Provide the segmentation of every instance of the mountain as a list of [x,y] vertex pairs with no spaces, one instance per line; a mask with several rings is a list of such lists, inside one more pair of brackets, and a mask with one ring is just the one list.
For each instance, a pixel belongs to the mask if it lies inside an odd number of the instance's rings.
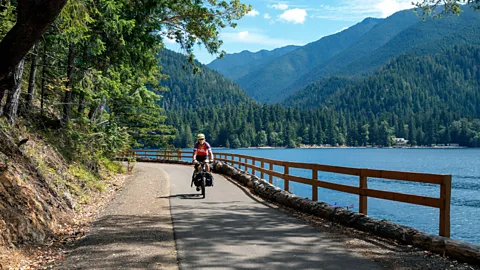
[[394,114],[401,118],[407,116],[437,114],[443,112],[442,121],[457,117],[480,118],[480,73],[478,68],[480,64],[480,45],[465,45],[463,46],[454,46],[437,54],[420,56],[412,55],[403,55],[395,58],[374,73],[364,78],[354,80],[340,77],[330,77],[314,83],[302,90],[295,93],[284,101],[284,105],[289,107],[310,108],[327,107],[333,110],[368,118],[388,114]]
[[163,108],[167,110],[176,110],[195,109],[200,107],[219,106],[227,106],[233,104],[255,102],[238,85],[223,76],[217,72],[211,70],[207,67],[199,62],[194,63],[200,69],[198,73],[194,74],[191,63],[189,63],[184,55],[166,49],[159,52],[159,64],[162,68],[162,74],[168,75],[169,78],[161,80],[159,85],[169,88],[169,90],[161,93],[163,97],[160,102]]
[[292,51],[269,62],[260,66],[253,66],[248,69],[248,74],[235,80],[250,96],[260,101],[268,101],[277,94],[284,88],[308,72],[313,68],[326,61],[333,56],[356,43],[363,35],[369,31],[382,20],[378,19],[367,18],[361,22],[345,30],[330,36],[325,37],[319,40]]
[[324,38],[297,49],[260,66],[252,67],[250,72],[244,76],[234,80],[252,97],[259,101],[272,103],[280,102],[288,96],[312,83],[323,78],[334,75],[351,77],[368,75],[393,58],[403,54],[411,54],[420,55],[437,53],[452,45],[475,44],[480,44],[480,13],[470,8],[465,8],[461,15],[438,18],[428,18],[424,21],[420,20],[411,10],[400,11],[384,19],[368,19],[339,33]]
[[202,69],[202,76],[194,75],[182,69],[183,65],[190,65],[183,56],[167,51],[163,57],[164,73],[171,75],[171,85],[175,90],[172,96],[165,95],[166,124],[177,128],[176,138],[172,142],[178,147],[190,147],[194,139],[193,134],[201,132],[207,134],[208,140],[213,146],[235,147],[266,146],[281,146],[294,147],[300,144],[318,145],[322,144],[358,146],[373,145],[388,146],[392,144],[392,137],[404,138],[414,145],[457,143],[463,146],[480,147],[480,68],[480,46],[464,45],[454,46],[435,54],[423,55],[402,55],[394,58],[371,74],[363,77],[352,77],[331,76],[315,82],[286,99],[283,104],[260,104],[251,100],[231,81],[226,80],[219,84],[219,73]]
[[[404,11],[396,13],[374,28],[356,44],[328,60],[325,64],[318,66],[292,84],[285,93],[291,93],[304,87],[310,83],[330,75],[343,75],[348,76],[369,74],[392,58],[405,53],[412,53],[418,55],[437,53],[453,45],[472,44],[480,44],[480,13],[471,9],[465,9],[461,16],[451,16],[438,19],[430,18],[425,21],[418,21],[411,10]],[[406,22],[415,22],[407,27],[397,27],[400,25],[404,26]]]
[[177,127],[179,131],[175,146],[186,147],[193,141],[192,134],[199,132],[208,133],[209,140],[214,146],[237,147],[262,146],[283,146],[294,147],[300,143],[316,145],[322,144],[358,146],[363,145],[380,145],[387,146],[392,144],[392,137],[404,138],[414,145],[457,143],[464,146],[480,147],[480,50],[480,46],[463,45],[451,47],[437,54],[419,56],[413,55],[403,55],[395,58],[372,74],[361,78],[329,77],[315,83],[288,98],[283,105],[275,104],[241,103],[222,106],[204,106],[189,110],[167,111],[167,124]]
[[369,56],[379,48],[386,44],[400,33],[406,29],[420,21],[414,13],[410,10],[405,10],[396,13],[381,21],[367,33],[359,39],[356,43],[317,66],[308,71],[307,73],[295,81],[291,83],[289,87],[286,87],[281,96],[277,95],[275,101],[280,101],[293,92],[302,88],[310,83],[330,75],[338,75],[342,74],[347,75],[351,73],[345,74],[342,69],[350,63],[365,56]]
[[245,50],[239,53],[229,54],[220,59],[216,59],[207,65],[210,69],[214,70],[231,79],[235,80],[242,77],[246,75],[250,70],[265,64],[276,58],[277,58],[296,49],[300,47],[298,46],[291,45],[289,46],[282,47],[270,51],[266,50],[262,50],[254,53]]

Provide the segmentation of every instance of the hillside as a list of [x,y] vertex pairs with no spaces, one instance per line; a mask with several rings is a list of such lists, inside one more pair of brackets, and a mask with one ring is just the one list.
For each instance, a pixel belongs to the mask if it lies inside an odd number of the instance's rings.
[[[89,223],[103,204],[111,198],[112,191],[116,189],[123,179],[114,174],[123,171],[122,166],[102,158],[94,172],[84,164],[68,160],[64,143],[67,137],[63,130],[46,130],[42,123],[23,119],[19,120],[15,128],[9,127],[3,117],[0,122],[0,192],[0,269],[46,269],[48,264],[60,259],[64,256],[61,244],[75,240],[83,236]],[[18,142],[26,138],[27,142],[19,147]]]
[[480,66],[480,46],[465,45],[452,47],[435,55],[402,55],[392,60],[373,74],[363,78],[328,77],[314,83],[290,97],[281,105],[258,104],[254,102],[202,107],[193,110],[167,111],[167,124],[179,127],[178,138],[173,143],[178,147],[189,147],[193,141],[193,134],[200,132],[208,133],[208,140],[213,146],[238,147],[263,146],[280,146],[295,147],[301,144],[316,145],[320,144],[358,146],[373,145],[388,146],[392,144],[391,137],[401,137],[407,139],[413,145],[422,145],[456,143],[463,146],[480,147],[480,74],[477,67]]
[[[453,45],[474,44],[480,44],[480,14],[467,7],[460,16],[451,16],[438,19],[428,18],[423,22],[410,10],[400,11],[385,19],[368,19],[340,33],[323,38],[318,41],[297,49],[253,70],[243,77],[235,80],[251,97],[263,102],[279,102],[291,94],[318,80],[332,75],[351,76],[363,76],[373,72],[392,58],[407,53],[418,55],[439,53],[438,52]],[[348,39],[349,43],[344,43],[344,38]],[[357,31],[361,26],[363,31]]]
[[270,51],[266,50],[261,50],[255,53],[248,51],[243,51],[239,53],[227,54],[221,59],[216,59],[207,65],[211,69],[216,71],[220,73],[224,76],[233,80],[235,80],[244,76],[252,70],[269,62],[276,58],[277,58],[298,48],[299,46],[288,45],[284,47],[278,48]]
[[262,102],[271,100],[274,96],[280,93],[283,88],[310,71],[313,68],[326,61],[333,56],[356,43],[356,42],[382,20],[376,19],[368,18],[344,31],[325,37],[315,42],[306,45],[256,68],[251,68],[248,74],[240,78],[235,80],[249,95],[257,100]]
[[168,88],[169,90],[161,93],[163,97],[160,102],[162,107],[167,110],[176,110],[195,109],[200,107],[217,106],[226,106],[234,104],[243,103],[254,102],[238,85],[216,72],[197,62],[195,64],[200,70],[198,73],[194,74],[191,63],[189,63],[184,55],[165,49],[160,52],[159,56],[162,73],[170,77],[160,81],[160,85]]
[[430,114],[434,111],[442,111],[450,116],[444,115],[440,121],[444,121],[455,115],[470,118],[480,118],[480,74],[477,68],[480,64],[480,46],[456,46],[437,54],[420,56],[408,55],[397,57],[373,74],[363,79],[353,80],[347,78],[333,77],[319,81],[294,94],[285,101],[283,105],[305,108],[327,107],[334,110],[350,114],[367,116],[372,115],[393,114],[399,116],[411,116],[417,114]]
[[[331,75],[339,75],[348,76],[369,74],[392,58],[405,53],[420,55],[437,53],[453,45],[474,44],[480,44],[480,14],[471,9],[466,9],[461,16],[451,16],[439,19],[430,18],[425,21],[418,21],[410,10],[400,12],[393,15],[387,20],[373,29],[358,43],[330,59],[324,64],[313,69],[307,74],[292,84],[286,93],[292,93],[315,81]],[[395,29],[400,30],[399,26],[408,24],[408,22],[412,23],[397,33]]]

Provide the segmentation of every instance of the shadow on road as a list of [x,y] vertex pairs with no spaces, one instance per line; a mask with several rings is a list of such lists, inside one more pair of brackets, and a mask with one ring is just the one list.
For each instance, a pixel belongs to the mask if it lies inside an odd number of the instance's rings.
[[157,198],[161,199],[172,198],[189,199],[204,199],[201,193],[195,193],[191,194],[176,194],[168,196],[161,196]]
[[297,220],[282,213],[276,209],[265,207],[254,202],[249,203],[234,201],[225,201],[221,202],[207,202],[196,205],[194,211],[188,206],[175,206],[173,217],[177,244],[179,251],[178,258],[185,269],[215,269],[219,268],[232,269],[372,269],[372,262],[361,258],[345,249],[346,244],[329,237],[317,237],[318,233],[312,228]]

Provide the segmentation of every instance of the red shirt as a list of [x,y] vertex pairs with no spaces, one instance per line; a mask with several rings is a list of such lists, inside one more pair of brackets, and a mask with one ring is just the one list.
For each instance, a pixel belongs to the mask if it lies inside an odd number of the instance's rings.
[[194,147],[194,153],[196,150],[197,156],[207,156],[209,150],[211,150],[211,146],[206,142],[203,144],[201,144],[197,142],[195,142]]

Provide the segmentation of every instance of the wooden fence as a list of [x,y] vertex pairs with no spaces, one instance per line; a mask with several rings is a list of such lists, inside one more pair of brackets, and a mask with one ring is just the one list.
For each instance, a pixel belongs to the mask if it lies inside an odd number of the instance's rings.
[[[379,170],[354,168],[308,163],[292,162],[282,161],[245,155],[228,153],[220,153],[216,152],[214,155],[216,160],[228,163],[239,168],[251,169],[252,173],[260,172],[260,177],[265,180],[265,174],[268,175],[268,182],[273,183],[273,177],[277,177],[284,180],[284,190],[289,191],[290,182],[294,182],[306,184],[312,186],[312,201],[318,201],[318,187],[359,195],[359,212],[367,215],[368,211],[367,198],[370,197],[438,208],[440,213],[439,224],[439,235],[446,237],[450,237],[450,215],[451,193],[451,183],[452,179],[451,175]],[[399,180],[440,185],[440,196],[437,198],[378,190],[368,188],[368,177],[375,178],[380,178],[392,180]],[[145,150],[130,150],[131,154],[136,157],[140,157],[152,159],[175,159],[179,160],[186,159],[191,160],[192,156],[192,151],[183,152],[178,150],[174,151],[165,150],[161,151]],[[318,171],[357,176],[359,177],[359,183],[358,187],[328,182],[318,179]],[[289,174],[291,169],[303,169],[311,171],[311,178],[301,177]],[[274,171],[274,166],[278,166],[283,167],[283,172]]]

